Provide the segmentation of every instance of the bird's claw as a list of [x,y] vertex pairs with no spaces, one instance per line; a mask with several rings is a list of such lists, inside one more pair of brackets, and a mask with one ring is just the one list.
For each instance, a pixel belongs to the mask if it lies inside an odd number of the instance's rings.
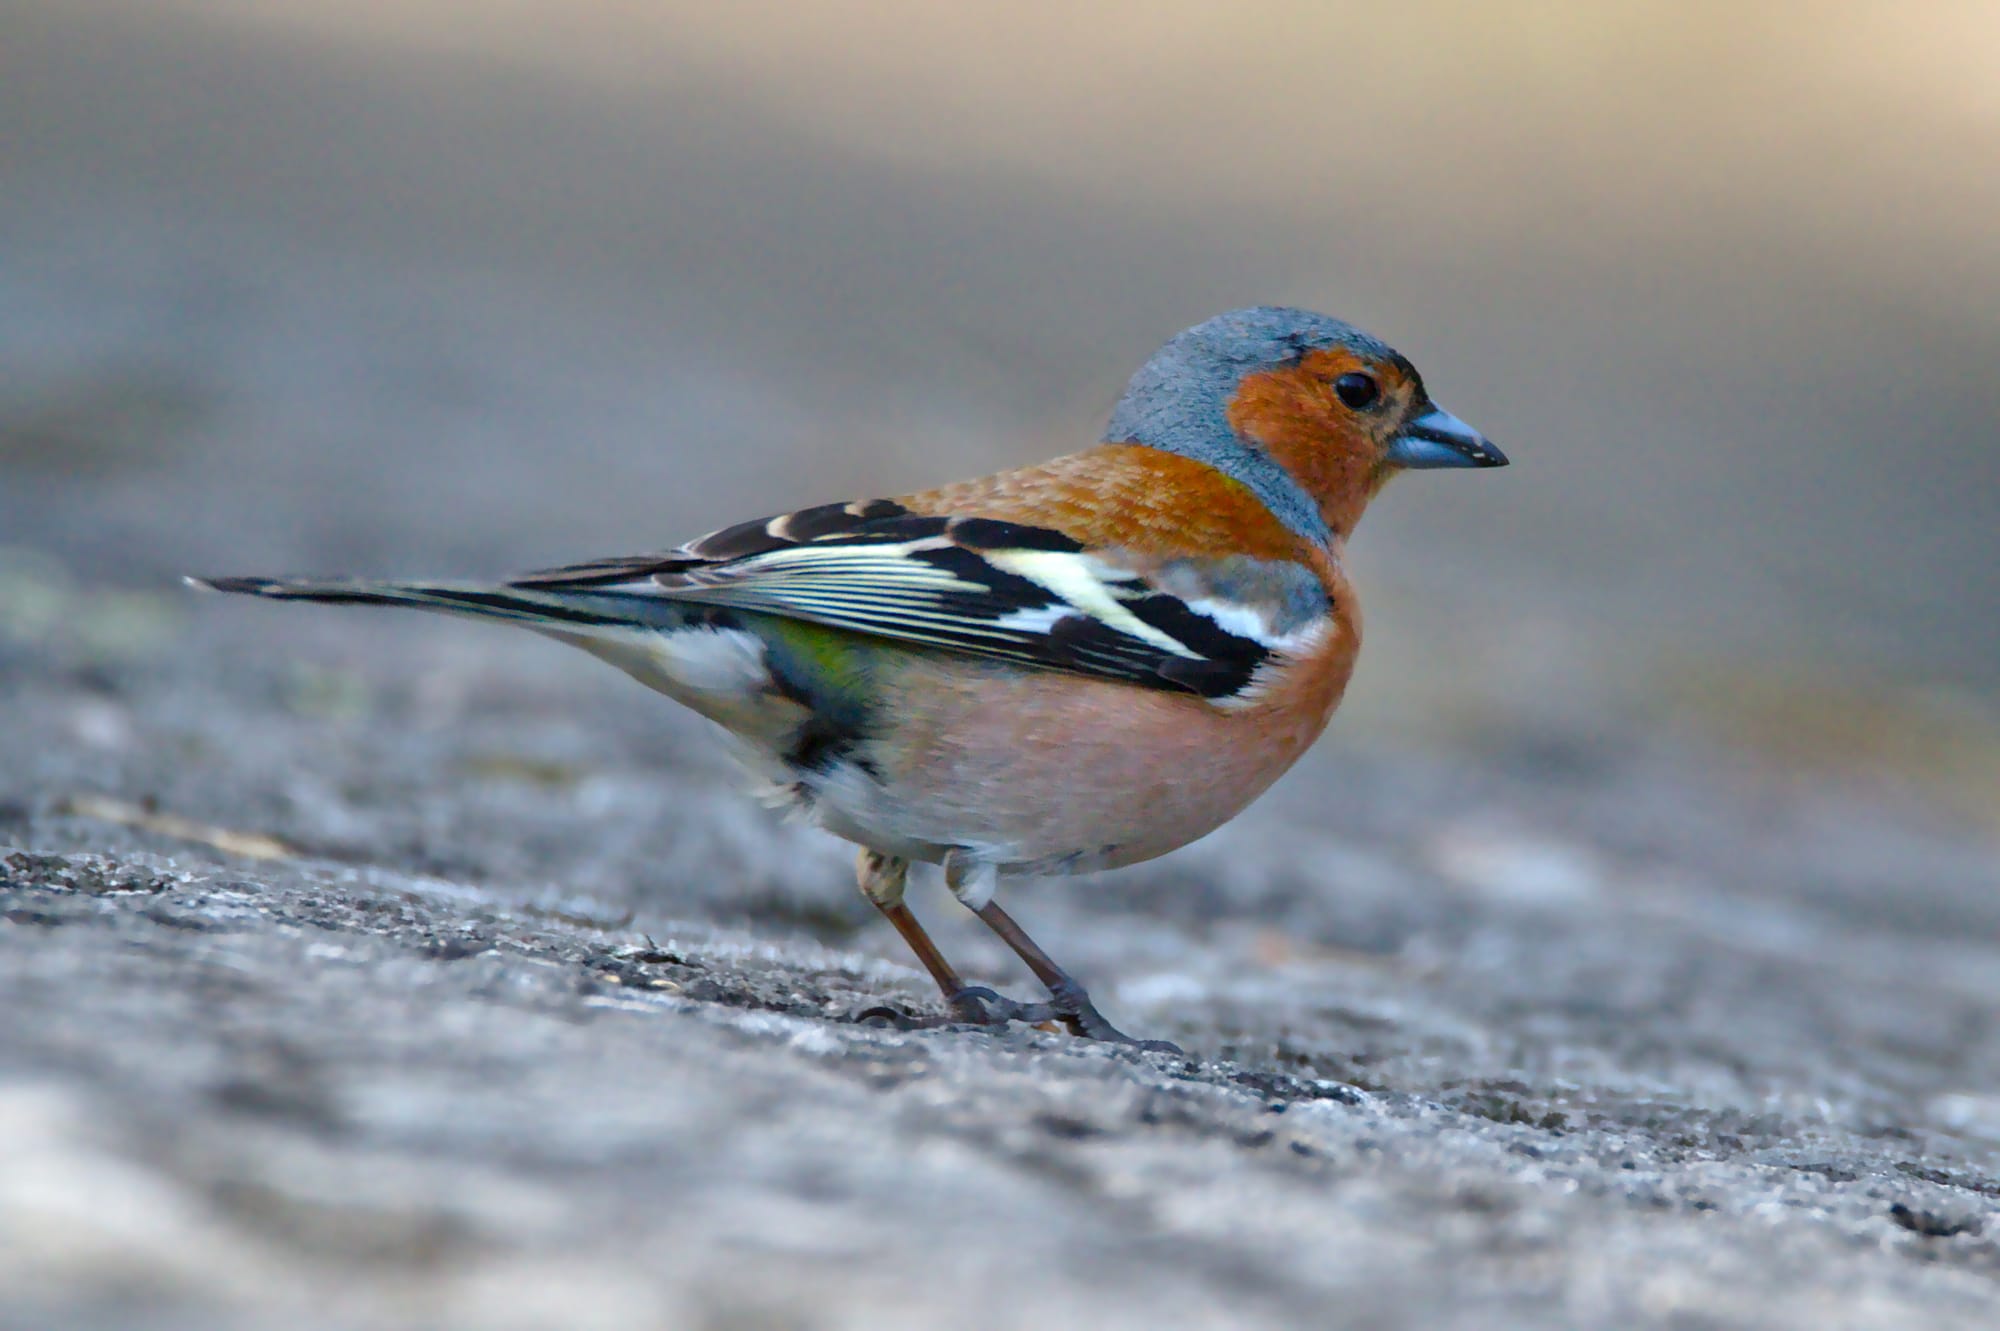
[[943,1021],[928,1019],[883,1004],[858,1013],[856,1020],[864,1024],[879,1024],[906,1031],[956,1024],[994,1029],[1016,1024],[1047,1029],[1057,1026],[1080,1038],[1184,1057],[1183,1051],[1168,1041],[1138,1039],[1125,1035],[1101,1015],[1081,988],[1071,984],[1053,989],[1050,1002],[1029,1004],[1013,1000],[986,986],[966,986],[950,994],[946,1000],[950,1016]]
[[1114,1026],[1095,1008],[1086,991],[1072,981],[1051,987],[1051,1007],[1055,1018],[1074,1035],[1097,1041],[1127,1045],[1143,1051],[1164,1053],[1185,1058],[1184,1051],[1170,1042],[1159,1040],[1143,1040],[1128,1036]]
[[1045,1026],[1060,1019],[1052,1004],[1025,1004],[1008,998],[985,986],[966,986],[947,996],[948,1016],[941,1018],[917,1015],[889,1005],[877,1005],[855,1015],[858,1023],[886,1026],[903,1031],[961,1025],[997,1028],[1016,1023],[1032,1026]]
[[901,1031],[922,1029],[937,1023],[890,1005],[883,1004],[868,1008],[857,1014],[854,1019],[858,1024],[884,1026]]
[[1073,984],[1055,986],[1048,1003],[1024,1004],[1008,998],[985,986],[968,986],[951,995],[947,1001],[955,1019],[966,1024],[994,1027],[1015,1023],[1044,1027],[1055,1024],[1077,1037],[1184,1057],[1183,1051],[1168,1041],[1135,1039],[1119,1030],[1095,1008],[1085,991]]
[[947,1003],[955,1019],[961,1023],[982,1026],[1003,1026],[1014,1022],[1034,1026],[1056,1019],[1059,1015],[1051,1004],[1024,1004],[1008,998],[985,986],[966,986],[947,997]]

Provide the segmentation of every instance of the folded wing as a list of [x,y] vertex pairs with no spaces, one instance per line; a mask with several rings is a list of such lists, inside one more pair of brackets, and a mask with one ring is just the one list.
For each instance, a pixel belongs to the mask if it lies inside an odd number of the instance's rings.
[[1298,563],[1248,558],[1159,559],[1085,546],[1059,530],[979,517],[918,515],[889,500],[813,508],[724,529],[667,554],[599,561],[526,575],[509,584],[528,592],[578,591],[645,596],[765,612],[928,647],[1202,696],[1218,703],[1255,696],[1261,670],[1275,658],[1302,652],[1329,623],[1326,593],[1314,572]]

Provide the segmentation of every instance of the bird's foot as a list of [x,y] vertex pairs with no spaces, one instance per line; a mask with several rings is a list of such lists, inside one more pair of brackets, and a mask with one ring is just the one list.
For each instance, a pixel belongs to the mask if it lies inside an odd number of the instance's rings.
[[931,1029],[950,1026],[974,1026],[997,1028],[1016,1023],[1053,1030],[1058,1017],[1052,1003],[1024,1004],[1008,998],[985,986],[964,986],[946,997],[948,1014],[942,1017],[920,1015],[887,1005],[877,1005],[857,1014],[856,1020],[864,1024],[884,1025],[900,1030]]
[[914,1014],[896,1006],[884,1004],[870,1007],[856,1014],[853,1020],[861,1025],[882,1026],[901,1031],[906,1031],[930,1028],[941,1024],[937,1020]]
[[1109,1022],[1095,1007],[1085,990],[1073,981],[1065,980],[1051,987],[1051,1003],[1045,1006],[1058,1021],[1074,1035],[1103,1042],[1127,1045],[1144,1051],[1165,1053],[1185,1058],[1184,1051],[1170,1042],[1159,1040],[1142,1040],[1126,1035]]
[[1167,1041],[1136,1039],[1121,1032],[1097,1010],[1081,987],[1072,982],[1052,988],[1050,1002],[1029,1004],[1010,999],[985,986],[965,986],[947,996],[948,1015],[945,1019],[927,1018],[885,1005],[873,1007],[857,1015],[858,1022],[885,1025],[903,1031],[954,1025],[968,1025],[992,1029],[1017,1024],[1053,1031],[1063,1030],[1077,1037],[1184,1057],[1183,1051]]
[[984,1026],[1002,1026],[1016,1022],[1032,1026],[1044,1025],[1059,1016],[1052,1004],[1024,1004],[1008,998],[985,986],[966,986],[947,996],[947,1004],[955,1020],[960,1023]]

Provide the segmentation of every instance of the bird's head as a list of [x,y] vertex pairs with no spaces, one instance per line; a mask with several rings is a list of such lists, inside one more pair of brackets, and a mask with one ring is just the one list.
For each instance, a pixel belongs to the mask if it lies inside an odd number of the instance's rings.
[[1431,401],[1415,368],[1390,346],[1345,322],[1305,310],[1266,306],[1231,311],[1189,328],[1166,343],[1134,376],[1113,413],[1105,441],[1148,445],[1203,461],[1250,487],[1285,525],[1314,541],[1349,534],[1369,500],[1398,469],[1506,466],[1507,458],[1479,433]]

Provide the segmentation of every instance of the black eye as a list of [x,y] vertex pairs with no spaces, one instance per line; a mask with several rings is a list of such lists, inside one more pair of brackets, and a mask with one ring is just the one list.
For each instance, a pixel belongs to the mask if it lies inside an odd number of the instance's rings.
[[1380,386],[1372,375],[1360,372],[1351,372],[1342,375],[1334,381],[1334,389],[1341,402],[1351,409],[1359,410],[1367,408],[1376,403],[1380,394]]

